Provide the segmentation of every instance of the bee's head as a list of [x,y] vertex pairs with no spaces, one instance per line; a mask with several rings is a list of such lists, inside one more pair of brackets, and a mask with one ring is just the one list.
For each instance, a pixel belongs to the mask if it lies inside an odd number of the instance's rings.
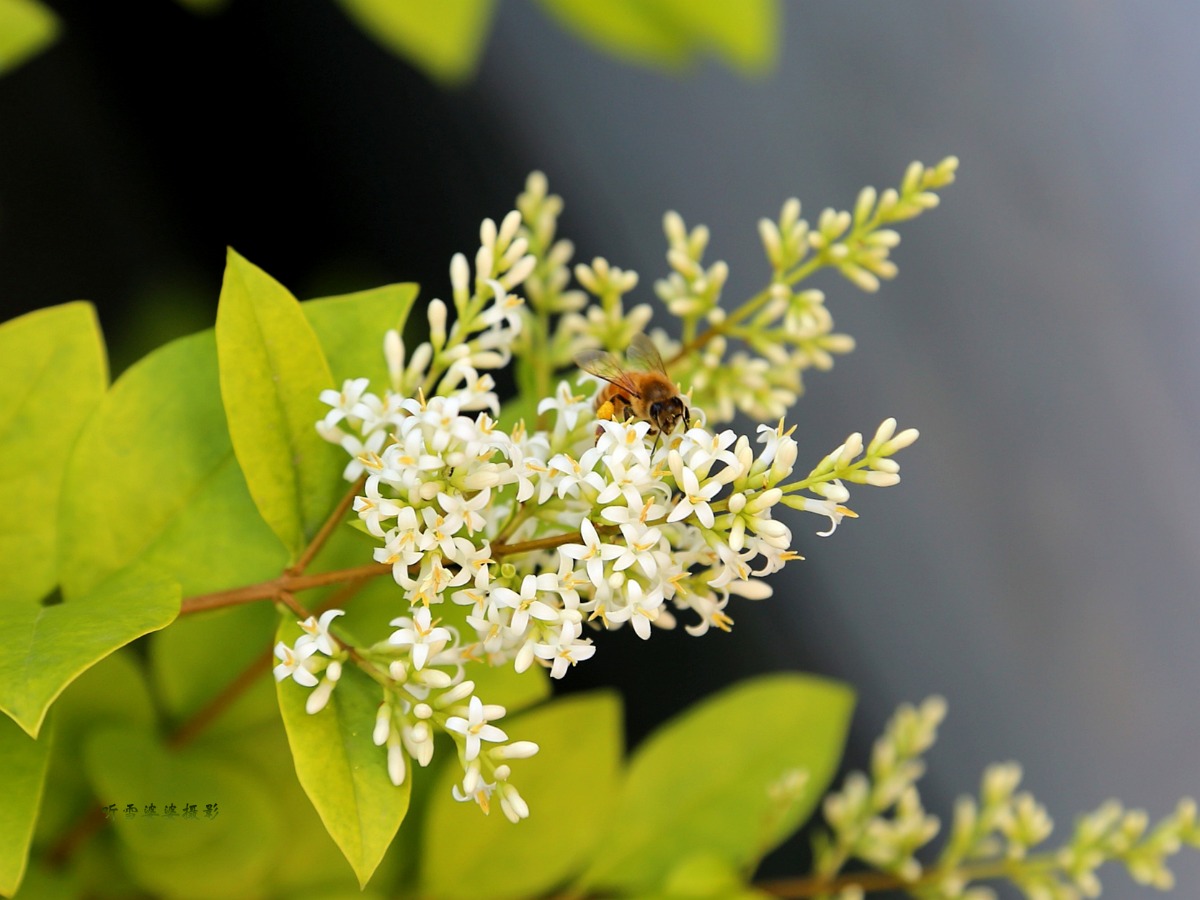
[[650,418],[657,429],[663,434],[671,434],[682,417],[685,423],[685,427],[691,423],[688,409],[679,397],[671,397],[664,400],[652,403],[649,410]]

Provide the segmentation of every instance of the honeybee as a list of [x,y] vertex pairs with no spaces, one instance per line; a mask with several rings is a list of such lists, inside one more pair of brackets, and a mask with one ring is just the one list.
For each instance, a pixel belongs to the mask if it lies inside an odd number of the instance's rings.
[[608,382],[596,396],[595,405],[598,418],[620,421],[636,418],[651,424],[651,434],[670,434],[682,418],[686,430],[690,425],[690,413],[677,388],[668,376],[660,354],[651,340],[645,334],[637,334],[627,350],[625,364],[614,354],[596,350],[585,351],[576,355],[575,360],[580,369]]

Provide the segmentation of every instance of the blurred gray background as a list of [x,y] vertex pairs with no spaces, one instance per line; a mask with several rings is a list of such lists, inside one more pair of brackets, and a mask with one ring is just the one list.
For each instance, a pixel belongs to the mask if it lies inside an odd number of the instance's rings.
[[[791,667],[849,680],[860,696],[847,764],[865,766],[870,742],[897,703],[942,693],[951,709],[924,788],[930,808],[945,815],[989,762],[1016,758],[1060,827],[1112,795],[1159,816],[1200,786],[1200,562],[1200,371],[1199,6],[1184,2],[789,3],[779,69],[761,80],[746,80],[711,62],[679,76],[623,65],[570,37],[528,2],[503,5],[476,82],[446,94],[369,41],[328,4],[293,5],[275,0],[196,20],[165,2],[134,4],[160,37],[152,46],[129,36],[88,3],[56,3],[70,30],[62,45],[0,82],[0,295],[13,312],[85,296],[98,302],[118,368],[166,337],[211,323],[226,242],[307,296],[413,277],[426,297],[445,293],[448,254],[472,245],[479,218],[505,212],[530,169],[542,168],[568,203],[563,225],[584,260],[598,254],[642,274],[641,298],[664,271],[661,213],[670,208],[713,229],[710,254],[731,264],[728,301],[754,293],[766,277],[754,223],[796,195],[811,219],[825,206],[849,207],[861,185],[896,185],[908,161],[961,157],[959,178],[936,211],[901,227],[900,277],[872,297],[831,276],[819,280],[839,328],[857,337],[858,350],[812,378],[794,416],[803,464],[890,415],[923,435],[901,458],[903,483],[886,491],[858,488],[851,499],[861,518],[820,539],[821,519],[794,513],[795,548],[809,559],[778,576],[773,600],[733,605],[734,634],[643,642],[617,634],[567,687],[616,682],[628,689],[631,736],[736,676]],[[1200,855],[1177,857],[1180,897],[1200,893]],[[1106,878],[1106,897],[1146,896],[1117,871]],[[797,869],[798,843],[770,862],[775,875]]]
[[[527,156],[546,169],[574,212],[594,220],[595,251],[642,273],[646,288],[663,270],[660,212],[670,207],[712,228],[711,253],[732,267],[729,298],[751,295],[766,277],[754,225],[794,194],[813,218],[823,206],[851,207],[860,185],[896,185],[907,162],[958,154],[961,174],[936,211],[901,228],[898,279],[870,297],[831,277],[821,281],[838,326],[858,338],[858,349],[827,374],[813,375],[795,414],[803,458],[815,462],[852,430],[868,431],[886,415],[922,429],[922,439],[901,458],[903,482],[893,490],[855,490],[851,504],[863,516],[822,540],[816,518],[794,515],[795,547],[809,559],[777,576],[775,598],[731,614],[753,633],[741,652],[842,677],[860,689],[857,735],[866,742],[898,702],[943,693],[951,708],[928,778],[945,814],[954,794],[973,789],[987,761],[1016,759],[1060,826],[1112,795],[1161,815],[1200,784],[1200,356],[1200,53],[1200,8],[1192,4],[1077,3],[865,4],[789,4],[781,66],[763,83],[746,82],[713,65],[677,80],[618,65],[571,45],[528,6],[506,7],[481,80],[494,103],[525,135]],[[1200,896],[1200,859],[1185,854],[1178,865],[1180,896]],[[1106,897],[1138,892],[1119,872],[1106,883]]]

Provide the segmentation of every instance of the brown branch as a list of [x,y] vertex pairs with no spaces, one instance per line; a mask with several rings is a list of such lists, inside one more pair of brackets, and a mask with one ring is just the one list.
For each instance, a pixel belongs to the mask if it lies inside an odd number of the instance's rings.
[[105,813],[101,806],[90,806],[49,850],[46,859],[51,869],[60,867],[105,823]]
[[262,673],[268,670],[273,656],[273,649],[269,647],[256,657],[231,681],[215,696],[183,722],[167,739],[167,747],[177,750],[191,743],[228,708],[258,680]]
[[315,588],[373,578],[391,572],[391,567],[381,563],[372,563],[364,565],[310,575],[292,575],[284,574],[274,579],[238,588],[185,598],[181,605],[180,616],[197,612],[266,599],[282,600],[285,593],[294,593]]
[[337,526],[341,524],[344,517],[365,483],[366,477],[365,473],[354,482],[322,525],[320,529],[295,563],[286,570],[285,574],[296,575],[303,573],[328,540]]
[[569,543],[577,542],[583,539],[579,531],[551,536],[512,544],[496,544],[491,547],[491,552],[497,556],[513,555],[557,547]]

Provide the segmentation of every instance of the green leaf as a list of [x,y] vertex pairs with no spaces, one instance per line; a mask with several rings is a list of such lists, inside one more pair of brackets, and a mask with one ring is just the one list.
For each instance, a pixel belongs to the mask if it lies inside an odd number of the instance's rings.
[[[676,861],[699,853],[720,856],[736,867],[750,866],[811,814],[835,772],[842,753],[853,704],[853,691],[838,683],[809,676],[782,674],[745,681],[696,705],[651,735],[634,755],[611,818],[622,826],[609,832],[603,854],[596,854],[580,885],[592,891],[651,891],[662,885]],[[808,772],[803,790],[783,807],[771,795],[771,787],[797,768]]]
[[392,328],[402,333],[419,289],[415,283],[393,284],[349,294],[306,301],[301,304],[302,310],[319,339],[332,372],[333,380],[327,387],[339,387],[346,379],[368,377],[375,392],[381,394],[389,383],[383,348],[384,335]]
[[217,313],[216,336],[221,392],[234,451],[260,514],[295,559],[336,502],[336,451],[314,430],[323,410],[317,396],[334,383],[319,342],[294,297],[277,281],[230,249]]
[[740,0],[736,4],[723,0],[607,0],[603,4],[587,0],[541,0],[548,13],[581,37],[620,58],[639,64],[678,69],[709,52],[746,74],[760,73],[772,67],[778,54],[781,8],[778,0]]
[[[380,687],[352,664],[347,664],[329,703],[322,711],[312,716],[304,710],[309,691],[288,678],[277,685],[277,695],[298,779],[329,832],[354,870],[361,887],[366,885],[385,854],[408,810],[413,773],[398,787],[392,784],[387,773],[386,750],[373,744],[372,734],[380,699]],[[276,638],[291,645],[300,632],[293,618],[286,616]]]
[[[284,898],[339,896],[352,891],[355,896],[361,897],[357,879],[348,866],[342,853],[330,836],[287,762],[290,753],[271,678],[268,674],[264,679],[270,689],[267,699],[273,719],[238,732],[223,732],[219,738],[219,751],[238,762],[240,767],[265,786],[270,793],[274,810],[287,824],[288,842],[280,846],[275,862],[270,896]],[[391,884],[398,861],[390,852],[374,875],[374,882],[385,885]],[[303,853],[296,853],[297,846],[303,848]],[[200,740],[205,741],[210,736],[206,733]]]
[[82,766],[83,748],[89,735],[100,729],[121,726],[149,730],[155,722],[155,713],[144,672],[130,649],[112,653],[82,674],[60,696],[53,707],[53,741],[48,780],[53,789],[46,793],[38,818],[35,843],[42,846],[53,844],[72,827],[86,807],[99,805],[93,796]]
[[0,74],[7,72],[43,50],[57,39],[61,24],[56,15],[39,0],[0,0]]
[[194,13],[202,15],[212,15],[223,11],[228,7],[230,0],[175,0],[179,5]]
[[[564,882],[590,858],[605,853],[614,833],[607,803],[617,787],[623,745],[621,703],[616,693],[598,692],[564,698],[500,723],[511,740],[533,740],[541,749],[530,759],[512,761],[512,782],[530,807],[530,817],[513,825],[496,807],[485,817],[475,803],[452,803],[450,789],[463,778],[460,764],[446,764],[440,771],[425,823],[422,845],[427,848],[453,848],[453,860],[440,853],[426,853],[420,875],[423,894],[446,898],[479,896],[483,885],[489,898],[538,896]],[[580,813],[578,789],[586,783],[586,814]]]
[[[127,729],[106,729],[86,741],[85,768],[102,805],[117,804],[116,818],[104,824],[116,837],[122,862],[144,891],[176,898],[261,895],[268,890],[272,864],[284,841],[286,824],[275,810],[270,790],[254,777],[210,748],[192,748],[170,753],[152,735]],[[196,806],[196,818],[183,818],[186,805]],[[208,805],[215,804],[216,816],[205,816]],[[174,805],[177,816],[167,819],[169,805]],[[135,815],[125,815],[127,805],[133,805]],[[146,812],[153,803],[155,816]]]
[[0,326],[0,382],[6,389],[0,400],[0,559],[21,562],[0,567],[0,602],[35,601],[49,594],[59,580],[56,554],[59,526],[57,512],[68,455],[81,429],[103,396],[108,380],[104,346],[92,305],[78,302],[33,312]]
[[45,781],[51,744],[50,735],[45,735],[41,741],[33,739],[10,720],[0,717],[0,894],[11,896],[15,893],[24,875]]
[[143,570],[131,570],[118,574],[86,596],[51,605],[7,602],[0,605],[0,631],[5,635],[6,652],[0,655],[0,707],[32,736],[36,737],[49,707],[66,686],[82,672],[118,648],[147,633],[167,626],[178,613],[180,598],[179,586],[169,579],[148,576]]
[[[217,610],[183,618],[167,629],[154,635],[150,644],[149,666],[162,706],[173,721],[179,723],[194,715],[255,665],[258,673],[250,687],[239,694],[205,730],[204,737],[219,739],[228,733],[259,724],[266,717],[277,719],[273,691],[270,684],[271,651],[277,616],[271,604],[259,603]],[[213,647],[220,647],[222,652],[214,654]],[[260,703],[264,696],[270,700],[268,704]]]
[[432,78],[446,84],[457,84],[469,79],[476,70],[489,29],[494,5],[493,0],[406,0],[402,4],[391,0],[340,0],[341,5],[351,19],[380,44],[415,65]]
[[276,577],[287,561],[282,546],[258,514],[233,454],[220,397],[214,337],[211,330],[171,342],[136,363],[117,380],[78,439],[67,467],[61,507],[60,555],[62,587],[68,599],[85,594],[103,579],[134,562],[179,581],[184,597]]

